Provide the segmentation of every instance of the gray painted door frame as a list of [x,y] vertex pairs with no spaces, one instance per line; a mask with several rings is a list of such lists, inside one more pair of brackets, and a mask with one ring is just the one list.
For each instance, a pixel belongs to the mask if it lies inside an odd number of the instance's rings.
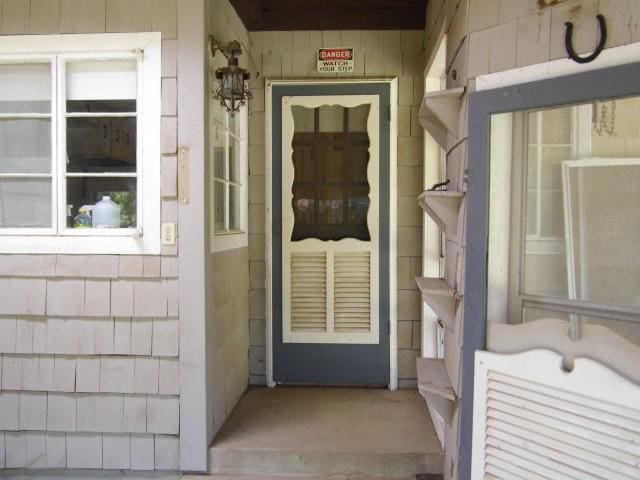
[[[395,126],[396,80],[358,80],[354,79],[332,80],[327,81],[317,80],[267,82],[267,129],[267,342],[267,381],[270,386],[280,383],[324,383],[386,385],[394,389],[397,384],[396,360],[395,301],[396,240],[395,231],[395,153],[396,149]],[[296,344],[287,344],[288,348],[282,351],[281,303],[281,269],[275,267],[281,264],[282,245],[281,240],[281,187],[280,183],[282,96],[335,95],[359,95],[380,95],[381,103],[390,106],[380,110],[381,121],[384,115],[385,133],[380,135],[381,151],[388,151],[384,167],[380,171],[381,188],[386,183],[380,197],[380,205],[385,221],[381,222],[380,245],[380,290],[389,292],[380,301],[380,341],[375,361],[368,365],[364,362],[355,370],[359,375],[346,373],[349,369],[342,368],[336,379],[323,378],[322,370],[331,365],[335,373],[339,367],[344,367],[344,358],[339,355],[332,360],[335,347],[331,344],[301,344],[304,348],[318,349],[313,354],[304,378],[293,376],[285,368],[293,362],[292,354],[296,349]],[[283,370],[289,377],[282,377]],[[354,345],[358,349],[364,345]],[[388,116],[391,109],[391,122]]]
[[488,90],[471,94],[469,100],[469,174],[467,224],[463,347],[462,356],[462,380],[459,449],[459,480],[471,479],[471,462],[473,415],[474,363],[475,351],[486,349],[487,295],[487,266],[489,223],[489,177],[490,121],[493,114],[578,103],[598,99],[636,95],[640,94],[640,63],[633,63],[555,78]]

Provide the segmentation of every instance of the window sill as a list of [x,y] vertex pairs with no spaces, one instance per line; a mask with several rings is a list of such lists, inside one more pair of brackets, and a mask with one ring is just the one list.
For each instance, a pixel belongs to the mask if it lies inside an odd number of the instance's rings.
[[211,251],[214,253],[231,250],[248,246],[248,234],[244,231],[239,231],[235,232],[227,232],[214,234],[211,241]]
[[139,254],[156,255],[160,253],[159,231],[157,235],[141,236],[55,236],[17,235],[13,236],[5,235],[0,237],[0,253],[17,254],[90,254],[94,255],[107,254]]

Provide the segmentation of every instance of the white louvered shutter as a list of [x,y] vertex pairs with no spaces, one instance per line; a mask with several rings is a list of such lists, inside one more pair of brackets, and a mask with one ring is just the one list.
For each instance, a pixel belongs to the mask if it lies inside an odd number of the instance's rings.
[[295,253],[291,255],[291,331],[296,332],[326,332],[327,324],[326,286],[327,282],[326,252],[317,253]]
[[334,328],[335,332],[370,332],[371,328],[371,265],[369,252],[341,252],[334,254],[334,296],[333,300]]
[[517,355],[501,355],[478,351],[476,357],[476,381],[474,407],[473,460],[472,479],[599,480],[631,480],[640,478],[640,386],[632,384],[614,372],[589,359],[576,359],[573,371],[569,374],[561,369],[562,358],[554,352],[535,350]]

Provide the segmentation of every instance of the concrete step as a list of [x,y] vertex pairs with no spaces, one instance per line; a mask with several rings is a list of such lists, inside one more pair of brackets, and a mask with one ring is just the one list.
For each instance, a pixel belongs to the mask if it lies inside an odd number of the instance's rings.
[[407,453],[408,454],[355,452],[313,452],[270,450],[225,450],[213,448],[209,453],[209,471],[216,474],[229,473],[240,475],[320,475],[331,476],[342,475],[348,477],[385,477],[397,479],[414,478],[417,473],[441,473],[442,456],[435,454]]
[[414,479],[417,474],[442,474],[442,452],[424,403],[416,391],[389,392],[385,390],[324,388],[279,388],[273,389],[252,389],[247,392],[222,428],[209,450],[209,473],[214,474],[268,476],[287,476],[296,478],[329,476],[347,479],[372,478]]

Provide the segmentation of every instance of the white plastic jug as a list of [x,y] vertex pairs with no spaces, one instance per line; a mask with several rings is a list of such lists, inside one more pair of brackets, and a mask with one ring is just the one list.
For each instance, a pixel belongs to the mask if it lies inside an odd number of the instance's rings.
[[103,196],[101,201],[97,202],[92,209],[92,228],[120,228],[120,207],[114,202],[113,202],[109,196]]

